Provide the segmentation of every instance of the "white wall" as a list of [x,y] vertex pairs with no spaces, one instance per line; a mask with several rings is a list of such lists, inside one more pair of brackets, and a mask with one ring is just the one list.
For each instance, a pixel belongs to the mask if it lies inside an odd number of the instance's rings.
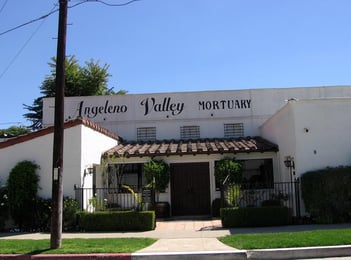
[[49,134],[31,140],[4,148],[0,150],[0,167],[1,165],[0,178],[2,183],[6,183],[9,174],[13,167],[19,162],[25,160],[33,161],[35,163],[40,166],[38,173],[40,177],[40,182],[39,184],[41,188],[39,191],[40,196],[47,197],[51,194],[51,184],[52,152],[52,147],[53,135]]
[[[101,157],[104,152],[111,148],[112,148],[119,143],[114,139],[100,133],[88,127],[83,126],[81,130],[82,141],[80,146],[81,152],[81,158],[80,162],[81,168],[81,185],[84,185],[85,188],[92,188],[93,182],[93,175],[85,175],[84,177],[84,172],[88,172],[88,168],[93,168],[101,163]],[[94,174],[99,174],[98,172]]]
[[[301,99],[351,96],[351,86],[342,87],[334,86],[332,87],[265,89],[189,92],[148,94],[81,97],[65,97],[65,116],[66,120],[77,118],[78,116],[85,117],[117,134],[126,140],[136,140],[136,127],[157,126],[157,139],[179,139],[179,126],[190,125],[201,125],[201,138],[216,137],[223,137],[223,123],[245,123],[245,135],[250,136],[259,135],[259,126],[286,104],[286,100],[293,98]],[[53,108],[54,98],[45,98],[43,106],[43,125],[53,125]],[[228,107],[228,102],[233,102],[240,105],[235,108]],[[145,100],[148,100],[148,108],[146,109]],[[155,107],[152,103],[151,99],[155,99]],[[176,113],[171,113],[172,107]]]
[[284,181],[282,182],[290,181],[292,172],[284,165],[284,161],[287,156],[294,157],[296,153],[295,134],[295,119],[294,112],[292,109],[292,104],[296,103],[295,101],[291,101],[286,103],[286,105],[268,120],[260,127],[262,137],[278,145],[279,150],[278,157],[278,172],[277,177],[274,181]]
[[298,174],[302,174],[308,171],[315,170],[327,167],[333,167],[351,165],[351,99],[345,98],[346,99],[314,100],[304,100],[295,104],[294,109],[296,117],[295,133],[296,131],[296,169]]
[[[101,155],[104,151],[117,145],[117,141],[81,124],[70,128],[66,128],[64,134],[64,141],[63,190],[64,196],[74,197],[74,184],[80,185],[84,171],[84,167],[89,163],[99,163]],[[19,162],[25,160],[33,161],[40,166],[38,173],[40,177],[40,184],[39,196],[46,198],[51,197],[52,175],[53,132],[30,140],[0,149],[0,180],[5,183],[12,168]]]
[[333,167],[351,164],[351,99],[349,98],[334,98],[332,99],[320,99],[302,100],[290,102],[262,125],[261,132],[263,137],[279,145],[280,171],[283,178],[287,176],[287,170],[283,162],[286,156],[294,156],[296,177],[308,171],[320,169],[327,167]]

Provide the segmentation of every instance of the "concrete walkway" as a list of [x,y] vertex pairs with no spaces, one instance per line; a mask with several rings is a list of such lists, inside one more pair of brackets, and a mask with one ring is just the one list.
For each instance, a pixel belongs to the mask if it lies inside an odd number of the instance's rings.
[[200,252],[209,251],[233,251],[234,249],[220,242],[217,237],[228,235],[229,231],[222,228],[221,221],[219,220],[175,220],[171,221],[158,221],[154,234],[149,235],[155,235],[159,240],[149,247],[138,251],[143,253],[164,252],[187,252],[202,251]]

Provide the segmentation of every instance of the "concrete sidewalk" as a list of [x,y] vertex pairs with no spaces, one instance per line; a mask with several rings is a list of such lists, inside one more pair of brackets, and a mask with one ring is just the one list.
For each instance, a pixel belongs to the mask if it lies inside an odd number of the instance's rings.
[[[210,219],[208,220],[179,220],[157,221],[156,230],[141,232],[121,232],[99,233],[63,233],[61,238],[109,238],[146,237],[159,239],[154,244],[137,252],[132,255],[132,259],[162,259],[166,258],[177,259],[211,259],[215,258],[224,259],[290,259],[320,257],[343,256],[351,256],[351,246],[325,247],[300,248],[286,249],[252,250],[239,250],[228,246],[220,242],[217,238],[232,234],[253,233],[278,232],[300,231],[322,229],[340,229],[351,228],[351,224],[331,225],[301,225],[274,227],[250,228],[238,228],[228,229],[222,228],[220,219]],[[0,233],[0,239],[41,239],[50,238],[50,234],[46,233]]]
[[[209,251],[230,251],[237,250],[218,241],[217,237],[227,236],[231,233],[229,229],[222,228],[221,221],[218,219],[212,219],[210,220],[181,220],[157,221],[155,230],[142,232],[119,232],[97,233],[85,233],[81,232],[77,233],[63,233],[61,238],[115,238],[138,237],[155,238],[159,240],[149,247],[141,250],[138,252],[186,252]],[[46,233],[15,233],[1,234],[0,232],[0,239],[50,239],[50,234]]]

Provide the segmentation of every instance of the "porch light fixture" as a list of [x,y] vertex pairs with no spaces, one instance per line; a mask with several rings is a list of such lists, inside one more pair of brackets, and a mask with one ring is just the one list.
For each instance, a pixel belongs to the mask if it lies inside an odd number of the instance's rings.
[[93,167],[89,167],[85,169],[84,170],[84,176],[91,175],[94,173],[94,168]]
[[284,165],[288,168],[292,168],[293,169],[295,168],[294,161],[292,157],[288,156],[284,161]]
[[293,179],[293,176],[295,176],[295,167],[294,158],[290,156],[287,156],[285,160],[284,159],[284,164],[289,170],[290,180],[292,183]]
[[89,167],[88,169],[87,167],[87,173],[90,175],[94,173],[94,168],[93,167]]

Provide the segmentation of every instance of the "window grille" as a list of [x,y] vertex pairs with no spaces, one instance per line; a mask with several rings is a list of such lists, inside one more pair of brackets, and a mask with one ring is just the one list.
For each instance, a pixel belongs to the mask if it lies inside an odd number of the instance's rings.
[[232,123],[230,124],[224,124],[224,137],[227,138],[234,138],[243,137],[244,135],[244,127],[243,123]]
[[140,127],[142,128],[137,128],[137,140],[140,141],[155,141],[156,139],[156,127]]
[[200,137],[200,127],[198,126],[183,126],[181,127],[180,128],[180,138],[184,140],[191,139],[199,139]]

